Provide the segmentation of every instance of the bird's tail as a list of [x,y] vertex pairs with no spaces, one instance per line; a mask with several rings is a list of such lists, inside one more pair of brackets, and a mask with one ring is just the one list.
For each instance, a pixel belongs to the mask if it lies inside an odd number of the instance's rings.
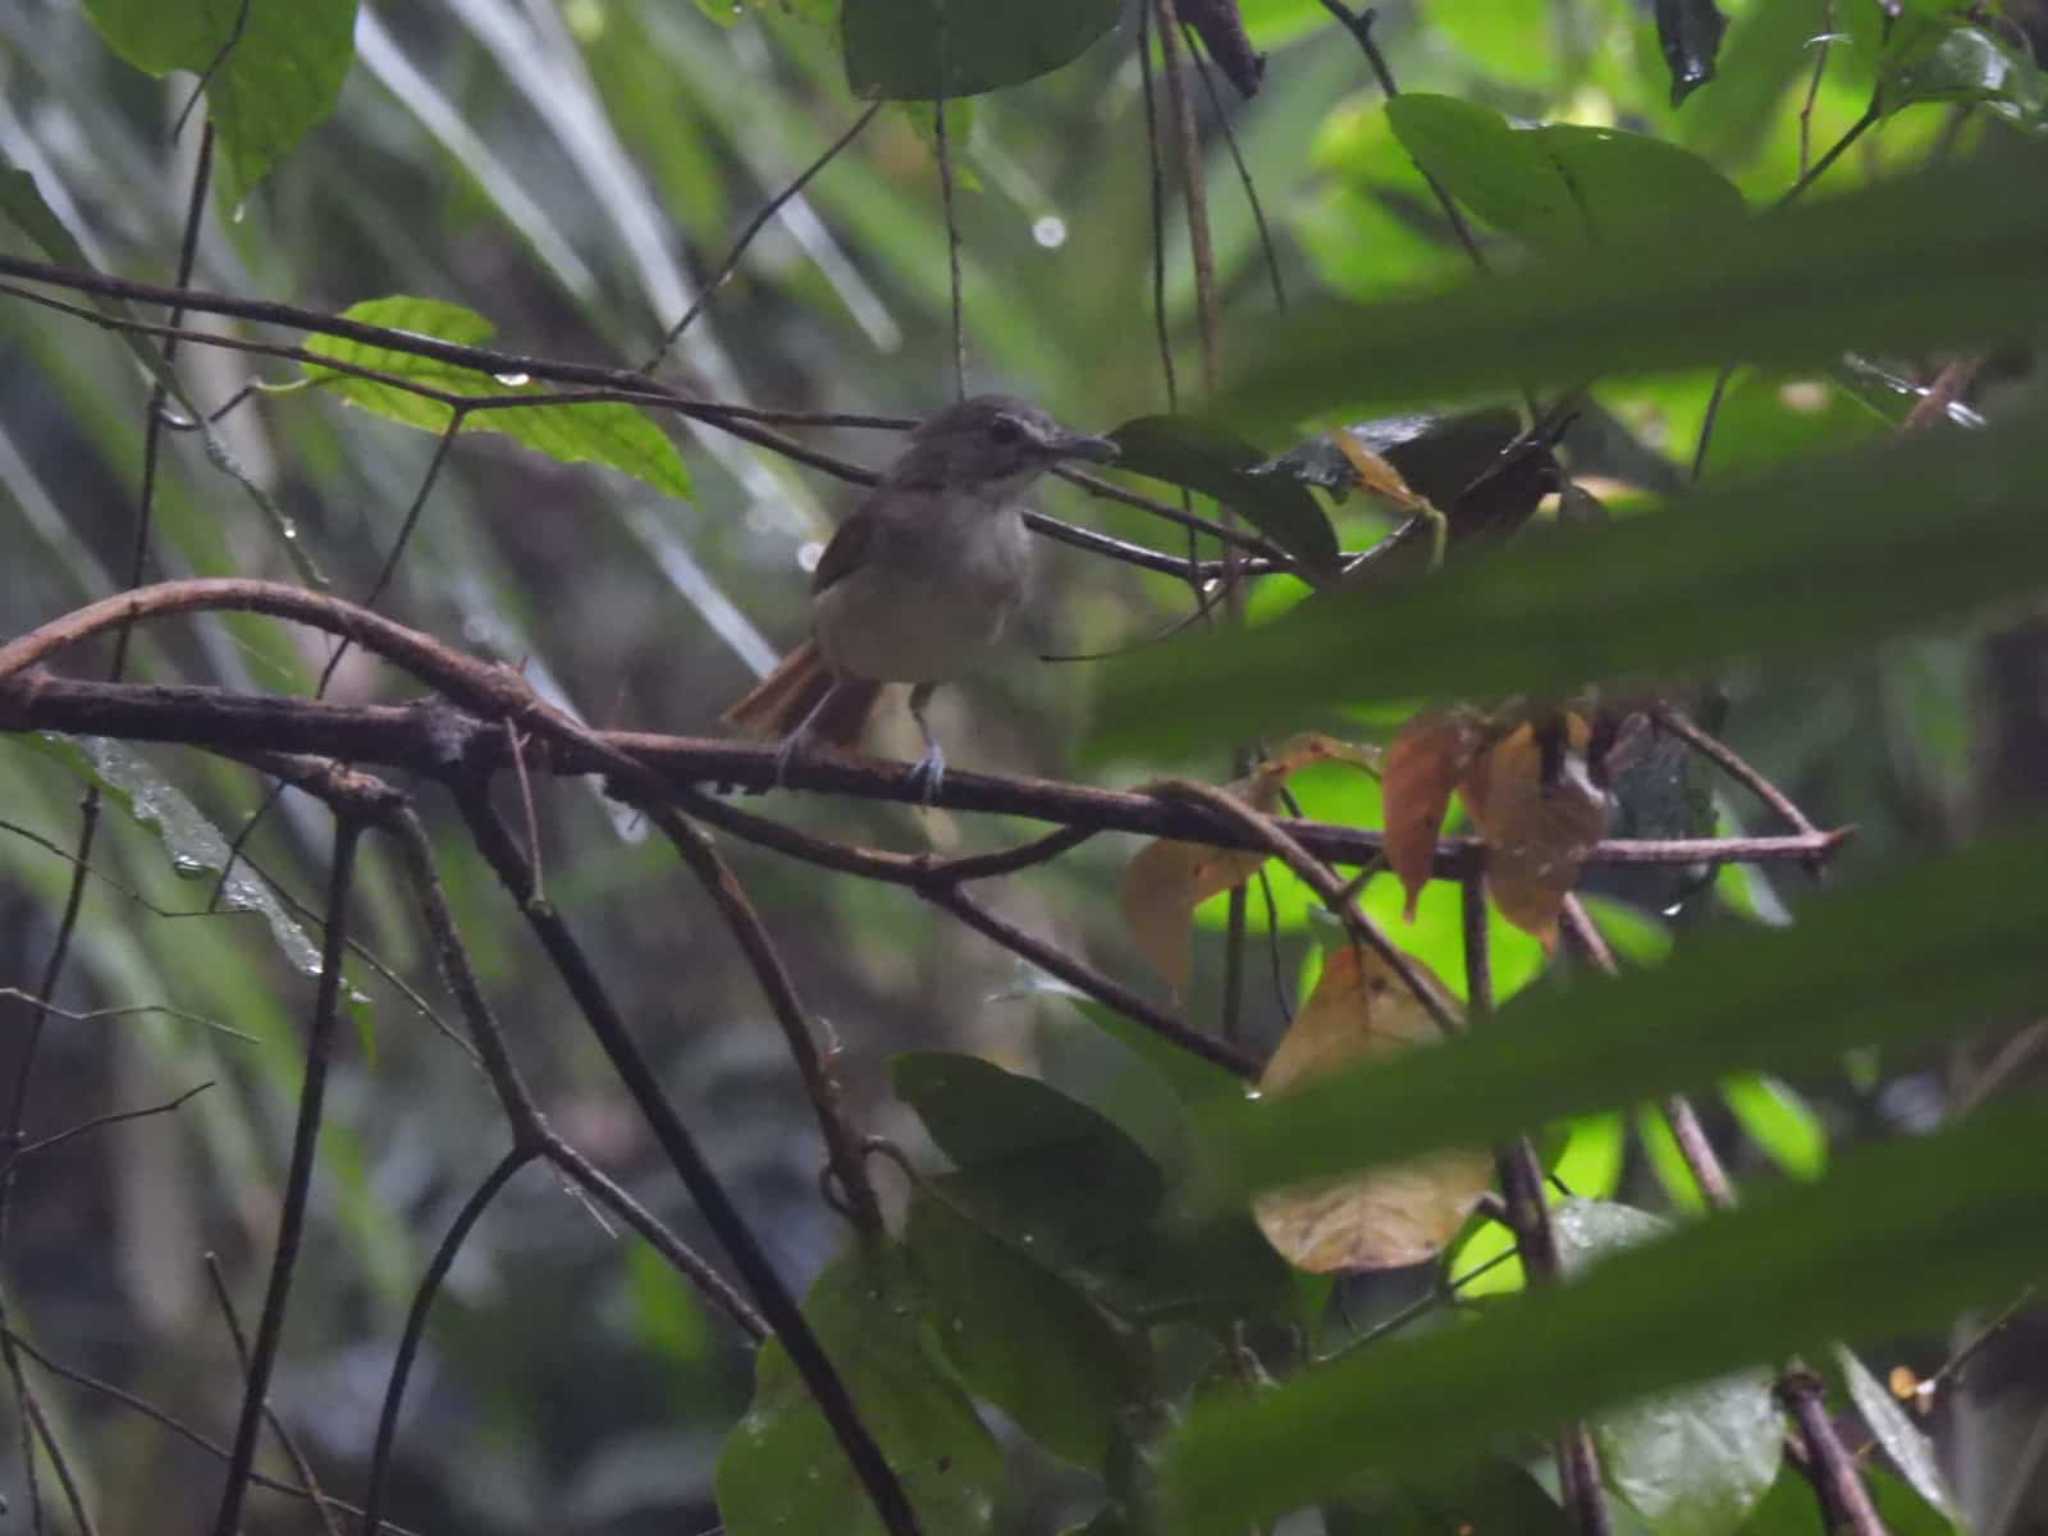
[[882,684],[854,678],[838,679],[837,691],[833,693],[835,678],[814,640],[807,640],[790,653],[752,689],[724,711],[720,719],[742,737],[759,740],[781,739],[804,723],[830,692],[832,701],[810,725],[809,739],[818,744],[849,749],[857,748],[881,691]]

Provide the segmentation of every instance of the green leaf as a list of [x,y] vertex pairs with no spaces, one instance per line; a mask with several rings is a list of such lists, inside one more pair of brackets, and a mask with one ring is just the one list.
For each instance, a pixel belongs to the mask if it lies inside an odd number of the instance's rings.
[[1160,1168],[1128,1135],[1093,1110],[1031,1078],[1012,1074],[976,1058],[944,1053],[907,1053],[891,1061],[892,1082],[960,1172],[933,1180],[933,1189],[978,1226],[1072,1283],[1097,1303],[1134,1324],[1181,1317],[1221,1325],[1241,1318],[1279,1314],[1289,1302],[1288,1273],[1244,1212],[1193,1229],[1160,1221],[1167,1186]]
[[1220,1162],[1252,1189],[1324,1176],[1453,1146],[1491,1144],[1529,1127],[1698,1086],[1744,1071],[1818,1069],[1851,1047],[1898,1044],[1956,1033],[2037,1002],[2039,933],[2048,919],[2048,890],[2030,876],[2048,857],[2048,835],[2036,826],[1806,905],[1798,927],[1782,930],[1731,928],[1702,933],[1660,968],[1568,990],[1527,992],[1502,1008],[1498,1024],[1389,1062],[1334,1075],[1288,1095],[1283,1114],[1264,1102],[1207,1110],[1201,1118],[1221,1144]]
[[1961,1525],[1960,1512],[1941,1472],[1934,1445],[1897,1400],[1850,1349],[1838,1346],[1836,1352],[1850,1394],[1862,1419],[1891,1462],[1915,1492],[1948,1522]]
[[1660,45],[1671,75],[1671,105],[1680,106],[1691,93],[1714,78],[1717,53],[1728,21],[1712,0],[1655,0],[1655,16]]
[[1387,103],[1386,115],[1399,141],[1420,168],[1443,184],[1452,197],[1494,227],[1540,246],[1560,247],[1582,239],[1584,228],[1568,184],[1532,134],[1512,129],[1498,111],[1454,97],[1407,91]]
[[1592,376],[1714,365],[1735,357],[1759,364],[1810,365],[1849,347],[1903,352],[2016,341],[2048,324],[2048,287],[2039,282],[2039,252],[2048,246],[2048,198],[2013,195],[2048,180],[2048,152],[2017,144],[2008,153],[1945,165],[1751,219],[1703,241],[1691,230],[1651,234],[1591,251],[1562,252],[1517,271],[1477,277],[1448,292],[1363,306],[1331,301],[1306,305],[1268,326],[1216,413],[1247,432],[1278,428],[1312,415],[1353,418],[1478,390],[1577,384]]
[[1734,660],[1823,656],[2041,587],[2048,533],[2033,489],[2048,479],[2048,434],[2038,413],[1969,436],[1935,433],[1888,440],[1868,451],[1799,463],[1765,478],[1715,482],[1661,510],[1594,533],[1526,537],[1491,557],[1455,565],[1427,581],[1317,597],[1252,633],[1193,637],[1128,658],[1109,672],[1097,714],[1108,724],[1094,749],[1178,751],[1293,727],[1328,704],[1570,691],[1589,679],[1678,673]]
[[1267,455],[1221,427],[1195,417],[1161,415],[1130,420],[1109,434],[1119,447],[1118,467],[1204,493],[1240,514],[1311,571],[1332,574],[1338,566],[1339,548],[1334,532],[1313,495],[1300,483],[1281,476],[1248,474],[1267,460]]
[[1825,1171],[1828,1154],[1828,1136],[1822,1120],[1795,1090],[1775,1077],[1742,1076],[1723,1083],[1720,1095],[1746,1134],[1784,1173],[1797,1178],[1817,1178]]
[[1499,1533],[1503,1536],[1566,1536],[1576,1528],[1557,1502],[1521,1464],[1491,1458],[1460,1469],[1456,1474],[1429,1480],[1376,1478],[1323,1512],[1328,1536],[1472,1536],[1476,1533]]
[[[2008,1293],[2048,1264],[2048,1225],[2038,1218],[2048,1191],[2048,1118],[2021,1104],[1934,1134],[1864,1151],[1822,1185],[1774,1185],[1738,1211],[1688,1225],[1666,1239],[1616,1255],[1568,1285],[1504,1300],[1467,1325],[1415,1340],[1396,1339],[1313,1369],[1257,1399],[1201,1405],[1166,1448],[1161,1478],[1172,1530],[1196,1533],[1231,1531],[1342,1489],[1369,1466],[1402,1470],[1443,1466],[1504,1434],[1532,1432],[1670,1387],[1770,1361],[1833,1334],[1854,1337],[1937,1324],[1962,1307]],[[1934,1254],[1941,1262],[1901,1263],[1900,1254]]]
[[1885,116],[1919,102],[1984,103],[1996,106],[2021,123],[2038,125],[2048,104],[2048,81],[2033,60],[1990,30],[1954,18],[1918,22],[1889,50],[1880,72],[1878,104]]
[[[927,1530],[971,1535],[991,1529],[994,1502],[1002,1482],[1001,1452],[958,1385],[935,1363],[922,1325],[923,1305],[895,1247],[843,1254],[818,1277],[803,1310]],[[770,1340],[757,1355],[754,1401],[723,1447],[714,1478],[719,1513],[730,1536],[869,1536],[883,1529],[843,1450],[778,1342]]]
[[352,62],[358,0],[87,0],[85,10],[110,47],[129,64],[156,77],[178,70],[206,76],[209,108],[235,197],[246,196],[297,143],[332,111]]
[[[667,494],[685,498],[691,495],[691,480],[675,445],[640,409],[622,402],[551,404],[548,388],[523,379],[498,379],[477,370],[341,337],[313,336],[305,343],[309,351],[334,361],[391,375],[453,395],[500,397],[529,394],[536,404],[469,412],[462,430],[501,433],[562,463],[596,462],[625,472]],[[496,332],[491,322],[460,304],[403,295],[361,302],[344,311],[342,318],[404,331],[463,346],[484,346]],[[373,413],[408,426],[438,434],[446,431],[454,412],[450,406],[389,384],[308,364],[307,380]]]
[[983,0],[842,0],[843,43],[848,81],[856,96],[902,99],[970,96],[1036,78],[1069,63],[1114,25],[1118,11],[1116,0],[1037,0],[1027,5],[986,4]]
[[932,1192],[920,1190],[911,1205],[904,1241],[927,1300],[928,1318],[944,1352],[970,1390],[998,1406],[1040,1445],[1084,1468],[1100,1468],[1109,1452],[1118,1404],[1137,1399],[1140,1390],[1130,1345],[1076,1289],[956,1212]]
[[[1767,1371],[1746,1371],[1697,1386],[1644,1398],[1600,1416],[1592,1425],[1605,1481],[1662,1536],[1733,1536],[1774,1483],[1782,1458],[1784,1429]],[[1620,1251],[1670,1233],[1673,1224],[1627,1206],[1602,1201],[1567,1200],[1555,1209],[1552,1225],[1565,1274],[1575,1276]]]
[[1166,1189],[1161,1171],[1139,1146],[1102,1115],[1038,1082],[967,1055],[916,1051],[895,1057],[889,1066],[895,1093],[914,1109],[937,1145],[963,1172],[942,1187],[958,1195],[984,1225],[1049,1262],[1090,1266],[1125,1245],[1156,1213]]
[[1680,228],[1733,226],[1745,207],[1737,190],[1705,161],[1681,147],[1640,134],[1571,125],[1516,129],[1496,111],[1451,97],[1406,92],[1386,105],[1393,129],[1416,162],[1489,223],[1536,246],[1555,249],[1651,237]]

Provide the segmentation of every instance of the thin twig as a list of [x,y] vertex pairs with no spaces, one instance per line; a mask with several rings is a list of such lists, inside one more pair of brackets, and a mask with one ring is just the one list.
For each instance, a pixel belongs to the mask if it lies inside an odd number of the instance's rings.
[[[1846,1531],[1858,1536],[1886,1536],[1886,1530],[1862,1482],[1854,1458],[1842,1444],[1824,1405],[1822,1384],[1804,1364],[1795,1358],[1778,1374],[1776,1391],[1793,1416],[1799,1442],[1806,1453],[1801,1466],[1813,1483],[1827,1517],[1829,1531]],[[1736,1192],[1689,1099],[1675,1093],[1662,1100],[1662,1111],[1681,1155],[1709,1204],[1717,1211],[1730,1211],[1738,1204]],[[1578,952],[1606,975],[1617,974],[1619,968],[1610,949],[1577,896],[1567,896],[1563,911],[1563,930]]]
[[799,1073],[826,1146],[829,1163],[857,1230],[871,1238],[885,1231],[880,1202],[867,1175],[859,1136],[847,1120],[839,1087],[813,1038],[808,1018],[788,968],[735,874],[704,833],[665,806],[638,805],[667,839],[713,901],[754,972]]
[[907,1496],[837,1371],[778,1273],[678,1116],[579,943],[559,915],[535,899],[532,871],[479,783],[472,781],[454,785],[458,806],[476,844],[535,933],[663,1152],[733,1261],[859,1477],[884,1528],[896,1536],[914,1536],[920,1527]]
[[[265,1417],[273,1435],[291,1460],[303,1486],[309,1491],[316,1513],[327,1536],[344,1536],[321,1489],[320,1483],[307,1455],[280,1415],[266,1402]],[[209,1283],[237,1358],[238,1368],[246,1379],[249,1363],[248,1344],[217,1256],[209,1251],[204,1257]]]
[[651,374],[723,285],[731,278],[749,248],[766,224],[818,174],[865,130],[886,103],[875,101],[805,169],[758,210],[742,230],[716,272],[704,283],[681,317],[664,336],[662,343],[639,371]]
[[1821,33],[1817,40],[1816,56],[1798,118],[1798,172],[1802,177],[1810,167],[1812,120],[1833,40],[1835,17],[1835,0],[1824,0],[1822,10]]
[[504,1186],[536,1156],[535,1148],[515,1146],[500,1159],[458,1212],[433,1254],[414,1294],[393,1363],[381,1407],[364,1504],[363,1528],[370,1533],[378,1530],[403,1397],[431,1307],[471,1230]]
[[107,1113],[92,1118],[47,1137],[23,1145],[6,1160],[7,1167],[34,1154],[50,1150],[74,1139],[111,1125],[172,1113],[200,1093],[215,1085],[212,1080],[195,1085],[168,1101],[141,1109]]
[[[1510,1227],[1531,1288],[1554,1285],[1562,1279],[1562,1263],[1544,1194],[1544,1172],[1526,1135],[1495,1149],[1495,1159]],[[1581,1536],[1608,1536],[1612,1526],[1601,1484],[1597,1452],[1584,1424],[1573,1424],[1560,1431],[1556,1450],[1563,1500]],[[1461,915],[1469,1018],[1481,1024],[1494,1008],[1483,856],[1474,858],[1463,876]]]
[[214,1524],[214,1536],[236,1536],[300,1250],[320,1127],[324,1116],[324,1097],[341,986],[347,906],[351,891],[354,860],[361,829],[359,822],[345,816],[336,825],[326,908],[326,924],[317,992],[307,1043],[306,1062],[278,1232],[220,1505]]
[[1657,704],[1648,713],[1659,728],[1677,737],[1696,752],[1713,762],[1754,794],[1797,834],[1817,833],[1818,828],[1795,804],[1764,775],[1749,764],[1724,743],[1700,728],[1678,711],[1667,706]]
[[1284,312],[1289,308],[1276,247],[1254,181],[1231,123],[1228,110],[1204,53],[1196,30],[1184,22],[1183,29],[1196,70],[1235,168],[1253,219],[1277,309]]

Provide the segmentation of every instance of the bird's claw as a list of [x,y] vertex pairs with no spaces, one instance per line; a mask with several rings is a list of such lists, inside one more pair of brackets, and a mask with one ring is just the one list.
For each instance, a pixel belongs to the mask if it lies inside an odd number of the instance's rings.
[[937,743],[929,743],[923,756],[912,766],[906,779],[906,787],[918,791],[923,804],[928,807],[933,805],[941,791],[946,770],[945,755]]

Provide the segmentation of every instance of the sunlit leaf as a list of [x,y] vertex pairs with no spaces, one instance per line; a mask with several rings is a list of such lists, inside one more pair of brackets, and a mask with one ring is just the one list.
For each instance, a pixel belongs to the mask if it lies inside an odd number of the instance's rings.
[[1722,1084],[1721,1096],[1746,1134],[1782,1171],[1794,1177],[1815,1178],[1824,1173],[1828,1155],[1828,1134],[1817,1112],[1794,1090],[1778,1078],[1743,1076]]
[[[1002,1482],[1002,1455],[957,1383],[934,1362],[922,1334],[924,1308],[901,1253],[891,1246],[842,1255],[819,1276],[804,1304],[805,1314],[926,1528],[970,1535],[991,1529],[994,1502]],[[779,1342],[770,1340],[756,1356],[754,1400],[721,1449],[715,1482],[719,1514],[731,1536],[823,1536],[827,1533],[880,1533],[883,1529],[850,1463]]]
[[[1342,1489],[1370,1467],[1409,1472],[1452,1465],[1502,1434],[1537,1432],[1667,1388],[1770,1362],[1833,1333],[1852,1338],[1941,1323],[1957,1309],[2008,1293],[2048,1264],[2048,1226],[2037,1218],[2048,1189],[2048,1117],[2020,1104],[1938,1133],[1861,1151],[1821,1185],[1773,1185],[1735,1212],[1688,1224],[1667,1238],[1616,1255],[1569,1285],[1503,1299],[1470,1323],[1419,1339],[1396,1338],[1315,1368],[1256,1398],[1200,1405],[1167,1449],[1161,1481],[1171,1528],[1198,1536],[1234,1530]],[[1901,1254],[1939,1254],[1939,1262],[1899,1262]]]
[[332,110],[353,60],[357,0],[88,0],[85,9],[111,48],[132,66],[159,77],[177,70],[205,76],[209,111],[215,125],[235,195],[244,196]]
[[1113,26],[1119,9],[1114,0],[1038,0],[1028,5],[988,5],[976,0],[842,0],[843,43],[848,81],[856,95],[904,99],[969,96],[1036,78],[1070,62]]
[[[1381,1168],[1362,1177],[1271,1192],[1259,1196],[1253,1208],[1261,1229],[1277,1250],[1296,1267],[1316,1273],[1401,1267],[1431,1259],[1456,1232],[1493,1179],[1493,1160],[1486,1151],[1453,1150],[1418,1162]],[[1385,1059],[1441,1040],[1441,1028],[1379,954],[1345,943],[1329,951],[1317,989],[1296,1016],[1261,1077],[1260,1092],[1276,1100],[1275,1113],[1284,1113],[1287,1090],[1356,1062]]]
[[[490,397],[531,396],[535,404],[468,412],[462,430],[501,433],[562,463],[596,462],[625,472],[670,495],[687,498],[691,493],[690,477],[672,441],[638,408],[619,401],[550,404],[550,389],[522,377],[501,378],[434,359],[338,337],[314,335],[306,343],[308,350],[339,363],[372,370],[453,395]],[[408,295],[361,302],[343,312],[343,318],[409,332],[459,345],[483,346],[496,330],[489,320],[459,305]],[[452,406],[391,384],[309,364],[305,377],[329,392],[387,419],[429,432],[444,433],[454,413]]]

